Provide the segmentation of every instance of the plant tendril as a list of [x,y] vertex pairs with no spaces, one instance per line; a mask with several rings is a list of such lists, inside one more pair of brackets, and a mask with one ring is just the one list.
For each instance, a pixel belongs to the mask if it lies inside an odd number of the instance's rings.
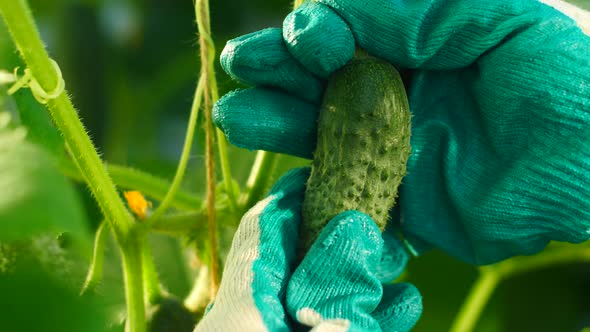
[[60,67],[53,59],[50,59],[57,75],[57,85],[52,91],[46,92],[33,76],[30,69],[26,68],[22,77],[18,78],[18,71],[19,67],[16,67],[13,74],[17,81],[8,89],[8,94],[11,95],[20,89],[28,87],[37,101],[42,104],[47,104],[49,100],[55,99],[65,91],[65,84]]

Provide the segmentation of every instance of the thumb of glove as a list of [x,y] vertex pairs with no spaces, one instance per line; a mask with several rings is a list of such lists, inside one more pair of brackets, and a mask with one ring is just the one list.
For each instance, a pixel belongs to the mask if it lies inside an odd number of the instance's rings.
[[375,272],[379,263],[383,246],[382,234],[372,219],[366,214],[356,211],[347,211],[336,216],[324,229],[292,276],[287,289],[287,312],[298,322],[307,326],[319,328],[321,325],[340,326],[342,331],[380,331],[379,324],[371,315],[380,302],[382,294],[382,286]]

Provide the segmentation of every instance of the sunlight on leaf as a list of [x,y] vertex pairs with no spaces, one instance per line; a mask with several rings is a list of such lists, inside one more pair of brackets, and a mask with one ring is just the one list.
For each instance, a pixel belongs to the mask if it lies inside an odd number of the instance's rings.
[[77,236],[88,236],[86,222],[80,202],[73,189],[64,177],[58,173],[52,159],[40,148],[25,140],[26,131],[23,127],[11,128],[8,121],[9,117],[8,113],[0,112],[0,241],[8,241],[20,239],[36,234],[49,231],[62,232],[69,232]]

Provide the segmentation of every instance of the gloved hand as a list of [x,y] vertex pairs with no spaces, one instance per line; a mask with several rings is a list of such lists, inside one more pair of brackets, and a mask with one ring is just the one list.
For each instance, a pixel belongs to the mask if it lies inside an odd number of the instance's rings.
[[[214,120],[233,144],[250,149],[261,149],[310,158],[315,147],[317,114],[325,79],[353,57],[355,45],[409,72],[408,94],[413,123],[408,173],[400,189],[399,211],[392,211],[407,240],[418,250],[435,246],[469,263],[488,264],[514,255],[538,253],[550,240],[581,242],[590,237],[590,37],[582,31],[590,32],[590,15],[558,0],[508,0],[486,1],[456,0],[405,1],[387,0],[318,0],[307,2],[287,17],[282,29],[266,29],[229,41],[220,59],[225,70],[236,79],[258,87],[226,94],[214,108]],[[549,5],[563,7],[577,22]]]
[[390,284],[383,287],[377,274],[381,260],[389,260],[390,272],[389,277],[396,278],[406,262],[403,245],[398,243],[384,251],[381,233],[372,219],[365,214],[355,211],[348,211],[335,217],[326,227],[299,265],[295,268],[298,228],[301,221],[300,210],[309,169],[298,169],[288,173],[279,180],[267,197],[256,205],[244,216],[236,233],[227,260],[220,288],[214,303],[194,331],[276,331],[307,330],[303,326],[312,327],[312,331],[409,331],[419,318],[422,308],[420,294],[413,285],[406,283]]

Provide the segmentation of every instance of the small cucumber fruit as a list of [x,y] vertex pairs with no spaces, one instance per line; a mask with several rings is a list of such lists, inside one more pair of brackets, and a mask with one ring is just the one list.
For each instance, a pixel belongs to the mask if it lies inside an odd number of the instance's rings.
[[354,57],[354,59],[330,77],[319,115],[317,148],[314,153],[311,175],[308,181],[302,208],[303,221],[300,239],[303,252],[307,251],[322,229],[333,217],[347,210],[356,210],[369,214],[383,232],[396,198],[399,184],[406,173],[406,163],[410,153],[410,137],[411,117],[407,97],[400,75],[392,65],[384,61],[368,56]]

